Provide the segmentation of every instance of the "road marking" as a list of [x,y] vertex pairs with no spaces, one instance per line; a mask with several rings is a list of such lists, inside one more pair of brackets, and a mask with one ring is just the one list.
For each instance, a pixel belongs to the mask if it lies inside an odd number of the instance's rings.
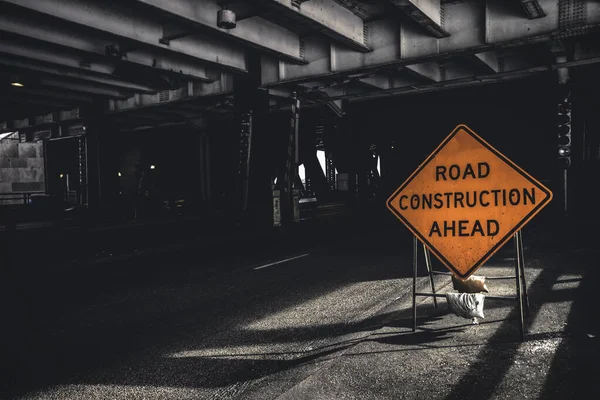
[[253,268],[255,270],[257,270],[271,266],[279,264],[296,259],[304,257],[309,255],[308,253],[293,257],[278,261],[267,264]]

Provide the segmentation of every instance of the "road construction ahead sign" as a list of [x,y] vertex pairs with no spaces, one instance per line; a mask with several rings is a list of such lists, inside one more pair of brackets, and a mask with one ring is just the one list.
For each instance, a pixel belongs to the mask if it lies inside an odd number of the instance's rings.
[[461,278],[466,278],[471,275],[551,200],[552,194],[549,189],[533,178],[485,141],[465,125],[458,125],[452,132],[402,185],[388,199],[387,206],[451,271]]

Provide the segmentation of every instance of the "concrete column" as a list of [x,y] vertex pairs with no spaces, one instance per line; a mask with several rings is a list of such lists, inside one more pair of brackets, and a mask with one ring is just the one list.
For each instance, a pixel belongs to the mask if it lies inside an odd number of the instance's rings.
[[116,204],[119,190],[119,162],[117,152],[119,141],[115,127],[111,126],[103,111],[102,103],[97,103],[84,110],[84,121],[86,128],[87,182],[88,209],[97,212],[101,211],[110,214],[112,206]]
[[204,133],[200,133],[199,142],[199,161],[200,199],[202,203],[207,205],[211,202],[212,196],[212,191],[211,170],[210,166],[211,162],[210,140],[210,136],[203,132]]
[[354,160],[353,142],[354,138],[353,119],[351,113],[345,113],[339,121],[337,135],[332,153],[333,153],[334,161],[338,170],[339,178],[338,183],[338,188],[341,192],[345,192],[347,200],[353,205],[355,201],[357,184],[356,167]]
[[237,161],[237,183],[236,200],[239,205],[239,222],[255,227],[273,226],[273,199],[271,179],[274,173],[275,166],[270,142],[273,131],[269,126],[268,116],[269,104],[268,90],[259,89],[260,81],[260,57],[252,57],[249,61],[250,73],[248,77],[237,78],[234,86],[235,116],[234,121],[238,131],[239,140],[237,144],[240,151]]

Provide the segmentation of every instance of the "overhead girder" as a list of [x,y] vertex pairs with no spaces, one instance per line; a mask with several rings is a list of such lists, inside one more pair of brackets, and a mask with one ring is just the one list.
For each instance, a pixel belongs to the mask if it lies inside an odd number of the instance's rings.
[[365,52],[370,52],[371,49],[366,40],[368,33],[363,19],[348,9],[337,3],[333,0],[312,0],[304,2],[300,2],[289,0],[260,0],[260,2],[272,8],[275,12],[298,21],[303,24],[310,26],[311,29],[319,32],[346,46],[354,51]]
[[355,101],[372,99],[384,96],[410,94],[438,90],[497,82],[503,80],[511,80],[526,77],[536,73],[545,72],[582,65],[594,63],[600,63],[600,47],[590,48],[577,45],[573,56],[573,60],[569,61],[550,63],[542,62],[542,65],[535,64],[535,57],[524,58],[520,55],[513,53],[502,57],[504,66],[501,71],[497,73],[463,76],[458,75],[454,78],[438,82],[432,82],[424,84],[393,88],[363,94],[357,93],[344,94],[330,97],[329,100],[342,100]]
[[8,102],[25,105],[38,105],[50,107],[55,108],[66,109],[73,108],[74,104],[60,100],[43,98],[32,98],[28,96],[20,96],[12,94],[8,95],[2,94],[0,96],[0,102]]
[[220,80],[210,83],[203,83],[191,82],[179,89],[162,91],[156,94],[143,94],[137,93],[127,99],[119,100],[109,100],[107,110],[109,112],[116,112],[128,110],[144,108],[164,104],[175,104],[185,100],[190,100],[196,98],[208,99],[212,97],[216,98],[233,93],[233,80],[230,74],[223,74]]
[[[114,42],[114,38],[106,34],[97,34],[93,35],[65,24],[53,24],[48,20],[33,20],[14,12],[6,12],[0,13],[0,31],[13,34],[23,38],[36,40],[49,49],[59,48],[73,52],[73,57],[88,62],[91,68],[96,68],[100,65],[106,65],[110,62],[114,63],[118,60],[110,60],[105,54],[105,46]],[[205,81],[212,81],[214,77],[203,64],[180,55],[170,54],[161,49],[151,51],[147,49],[138,49],[134,52],[130,52],[127,57],[117,61],[121,64],[143,67],[151,70],[178,74],[188,79],[195,79]]]
[[373,75],[374,76],[367,77],[360,80],[360,82],[375,88],[383,90],[407,86],[412,86],[417,85],[421,83],[421,79],[416,79],[410,76],[395,76]]
[[35,82],[42,86],[55,88],[62,91],[63,89],[76,92],[84,93],[92,95],[118,99],[124,99],[130,97],[133,93],[130,91],[125,91],[106,87],[106,86],[91,82],[79,83],[56,77],[41,77]]
[[539,0],[520,0],[523,10],[529,19],[541,18],[547,16],[540,4]]
[[505,2],[496,0],[492,1],[488,0],[486,10],[486,20],[489,22],[486,30],[486,42],[490,44],[496,44],[505,42],[543,38],[547,38],[571,32],[564,32],[559,20],[562,18],[571,19],[574,24],[582,24],[576,28],[586,29],[586,27],[597,26],[600,22],[600,2],[594,1],[584,1],[585,5],[585,9],[580,22],[573,19],[578,17],[574,15],[561,15],[561,8],[558,1],[554,0],[538,0],[541,7],[546,13],[546,17],[531,20],[523,18],[510,12],[509,7]]
[[19,92],[32,98],[44,98],[57,100],[62,101],[71,101],[78,104],[83,103],[89,103],[93,102],[93,96],[65,91],[63,90],[36,89],[28,87],[20,87],[8,92],[9,93]]
[[440,68],[439,64],[435,61],[431,61],[429,62],[416,64],[406,65],[402,70],[407,71],[411,74],[426,79],[427,81],[438,82],[442,80]]
[[[547,41],[558,35],[564,34],[559,28],[558,17],[558,3],[554,0],[539,0],[548,17],[531,20],[521,15],[515,15],[510,5],[505,0],[488,0],[486,1],[470,1],[445,4],[445,27],[451,36],[438,39],[428,35],[412,21],[400,22],[390,19],[367,22],[369,33],[369,44],[373,51],[364,54],[349,50],[334,43],[328,45],[308,37],[305,42],[305,53],[308,64],[301,66],[273,60],[268,58],[263,58],[263,86],[268,87],[281,83],[292,82],[297,83],[330,77],[344,76],[356,72],[363,72],[391,66],[403,66],[448,58],[486,53],[494,50]],[[587,16],[582,29],[594,27],[600,25],[600,2],[589,1],[587,5]],[[482,62],[489,64],[492,71],[496,68],[493,56],[485,54],[481,58]]]
[[484,67],[488,73],[492,73],[499,72],[499,65],[500,63],[497,51],[489,51],[487,52],[482,52],[467,56],[471,60]]
[[[229,29],[218,28],[216,14],[222,8],[213,0],[134,0],[152,7],[187,23],[189,27],[178,25],[180,39],[194,33],[194,29],[210,33],[234,40],[293,63],[305,63],[300,53],[300,39],[298,35],[283,27],[270,22],[260,17],[252,17],[237,21],[235,29]],[[165,29],[171,29],[168,25],[163,27],[163,35]]]
[[130,52],[134,54],[138,47],[161,48],[177,54],[182,54],[222,68],[243,73],[247,72],[246,53],[242,47],[228,41],[205,35],[201,38],[193,36],[182,38],[167,45],[159,44],[163,33],[162,26],[159,22],[151,20],[125,7],[121,3],[111,2],[109,7],[99,1],[89,0],[1,0],[1,2],[8,3],[60,19],[66,23],[74,23],[85,29],[89,28],[112,35],[116,38],[137,45]]
[[388,0],[394,5],[405,13],[411,18],[435,37],[440,38],[451,36],[449,32],[445,30],[443,25],[445,20],[443,15],[441,1],[439,0]]
[[81,81],[89,81],[123,90],[136,91],[143,93],[155,93],[156,89],[150,86],[138,84],[115,78],[109,74],[107,69],[105,72],[89,71],[87,68],[80,66],[78,62],[67,56],[54,52],[46,52],[42,49],[36,49],[28,48],[22,45],[17,45],[0,39],[0,54],[4,54],[0,57],[0,65],[8,66],[14,68],[67,78],[72,78]]

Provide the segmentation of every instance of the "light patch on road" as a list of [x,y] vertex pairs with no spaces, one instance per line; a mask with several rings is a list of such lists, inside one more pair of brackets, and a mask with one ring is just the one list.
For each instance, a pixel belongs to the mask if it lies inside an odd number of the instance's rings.
[[[314,349],[314,343],[331,339],[335,332],[350,328],[353,323],[357,323],[372,315],[374,307],[392,299],[402,287],[407,287],[409,279],[404,285],[400,280],[389,280],[359,282],[339,287],[332,291],[315,293],[316,297],[312,297],[283,310],[275,303],[262,309],[263,317],[240,327],[240,332],[236,334],[239,341],[224,345],[221,341],[205,342],[203,348],[194,348],[164,355],[169,358],[202,358],[260,360],[287,360],[305,356],[306,352]],[[289,294],[304,299],[307,293],[303,292]],[[264,339],[269,337],[274,338],[268,342]]]
[[279,360],[288,358],[296,352],[283,349],[280,351],[271,351],[274,346],[246,345],[236,345],[234,346],[228,346],[221,348],[213,348],[190,350],[183,351],[166,355],[167,358],[202,358],[223,359],[228,360],[233,359],[265,361],[266,360]]
[[331,326],[335,327],[345,326],[351,318],[374,305],[379,303],[385,298],[390,298],[399,287],[394,285],[398,282],[391,281],[375,282],[371,281],[355,283],[340,287],[333,291],[326,293],[320,293],[316,296],[282,310],[275,310],[271,313],[266,313],[265,317],[258,319],[247,325],[243,328],[252,331],[275,332],[288,331],[292,329],[304,329],[311,331],[319,327]]
[[266,264],[256,267],[252,268],[255,270],[258,270],[272,266],[290,261],[308,256],[309,255],[308,253],[297,256],[288,258],[278,261]]
[[152,385],[144,386],[140,385],[94,384],[72,384],[70,385],[60,385],[44,391],[28,395],[22,400],[59,400],[102,399],[133,399],[156,400],[172,399],[185,400],[193,400],[201,398],[214,398],[215,389],[209,388],[184,388]]
[[557,280],[552,287],[552,290],[560,290],[575,289],[580,286],[582,279],[583,281],[583,276],[578,274],[566,274],[560,276]]
[[[552,299],[541,299],[543,302],[527,331],[528,335],[540,335],[547,338],[524,342],[519,348],[517,355],[512,366],[505,377],[501,388],[514,385],[514,381],[523,374],[523,369],[526,368],[528,379],[528,390],[533,394],[537,394],[536,398],[543,392],[546,380],[556,354],[564,340],[562,336],[565,330],[573,302],[572,300],[556,302],[552,302]],[[557,278],[552,287],[552,291],[561,291],[577,288],[581,282],[582,275],[564,274]]]

